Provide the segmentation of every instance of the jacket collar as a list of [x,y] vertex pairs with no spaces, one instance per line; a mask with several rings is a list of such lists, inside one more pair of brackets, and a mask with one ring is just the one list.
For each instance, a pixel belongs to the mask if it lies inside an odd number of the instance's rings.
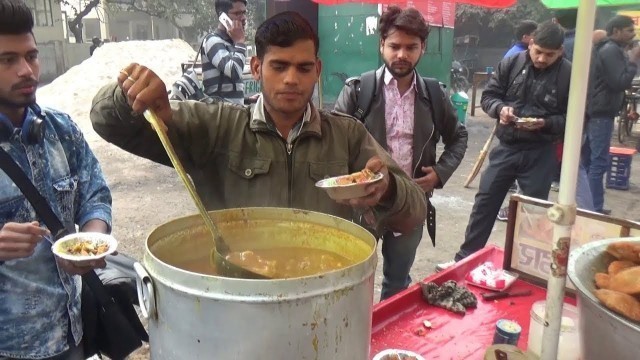
[[[385,84],[388,82],[386,80],[387,74],[391,75],[386,68],[386,65],[382,65],[376,72],[376,77],[378,80],[376,86],[376,93],[381,95],[384,90],[383,84]],[[428,98],[425,86],[424,81],[417,81],[420,76],[414,68],[414,77],[413,79],[415,88],[417,93],[416,97],[421,98],[428,99]]]
[[569,61],[564,56],[560,56],[557,60],[545,69],[536,69],[529,53],[529,49],[519,54],[519,56],[525,56],[525,66],[529,68],[530,72],[536,71],[536,74],[547,73],[553,71],[558,68],[563,61]]
[[514,45],[516,46],[522,50],[524,50],[523,51],[528,49],[529,44],[521,41],[519,41]]
[[20,127],[24,127],[26,122],[31,122],[32,119],[36,117],[45,119],[45,114],[41,107],[35,103],[28,106],[24,108],[23,118],[19,126],[15,126],[8,117],[4,114],[0,112],[0,127],[4,128],[6,127],[10,132],[13,128]]
[[[321,117],[319,112],[312,103],[308,103],[302,119],[303,124],[300,133],[312,133],[317,136],[321,136]],[[250,130],[255,131],[264,130],[272,128],[267,119],[267,114],[264,107],[263,97],[261,94],[253,107],[251,113]],[[277,129],[275,129],[276,133]]]
[[213,33],[217,36],[221,38],[227,42],[231,44],[235,44],[234,42],[227,32],[220,29],[221,28],[216,28]]

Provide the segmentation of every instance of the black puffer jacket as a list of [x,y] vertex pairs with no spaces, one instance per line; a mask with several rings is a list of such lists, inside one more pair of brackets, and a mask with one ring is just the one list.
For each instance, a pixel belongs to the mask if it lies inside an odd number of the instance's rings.
[[568,98],[571,63],[561,56],[554,64],[543,70],[535,69],[527,50],[517,55],[502,60],[483,93],[481,101],[483,110],[491,117],[498,119],[501,109],[506,106],[514,107],[515,116],[541,118],[545,120],[545,126],[537,131],[528,131],[516,129],[515,124],[499,125],[496,134],[502,143],[525,148],[535,146],[539,143],[546,143],[558,140],[564,135]]
[[609,39],[600,43],[594,48],[591,67],[590,81],[587,113],[590,117],[599,116],[612,118],[616,116],[622,105],[625,90],[631,87],[632,82],[638,68],[636,64],[629,61],[626,53],[621,45]]

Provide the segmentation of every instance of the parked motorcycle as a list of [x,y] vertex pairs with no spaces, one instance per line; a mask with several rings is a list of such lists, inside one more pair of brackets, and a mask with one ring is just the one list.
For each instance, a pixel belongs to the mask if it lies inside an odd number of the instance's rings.
[[451,86],[453,93],[463,92],[467,92],[470,88],[470,84],[468,80],[465,76],[467,72],[462,64],[458,61],[454,60],[451,65],[450,75],[451,77]]

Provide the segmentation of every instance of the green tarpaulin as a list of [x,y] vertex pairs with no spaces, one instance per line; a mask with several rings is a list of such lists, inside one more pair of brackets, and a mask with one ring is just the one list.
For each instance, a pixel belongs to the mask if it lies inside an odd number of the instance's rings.
[[[542,2],[546,7],[551,9],[572,8],[577,8],[579,4],[580,0],[542,0]],[[617,6],[634,5],[638,6],[640,4],[640,0],[597,0],[596,3],[597,6]]]

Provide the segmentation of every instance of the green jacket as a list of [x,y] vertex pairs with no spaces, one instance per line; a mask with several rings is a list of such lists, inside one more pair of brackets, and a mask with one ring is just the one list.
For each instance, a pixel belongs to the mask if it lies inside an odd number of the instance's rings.
[[[245,207],[286,207],[317,211],[351,220],[354,216],[353,208],[338,203],[331,199],[324,190],[315,187],[316,182],[327,177],[342,175],[363,169],[370,158],[377,155],[386,163],[393,178],[394,196],[388,203],[378,205],[375,209],[381,224],[394,231],[407,232],[423,222],[426,216],[426,204],[423,191],[406,175],[372,137],[360,122],[349,116],[317,110],[311,105],[310,116],[288,149],[287,142],[266,122],[255,117],[250,108],[226,103],[209,104],[187,101],[171,103],[174,116],[168,126],[168,136],[208,210]],[[120,88],[113,84],[102,88],[94,98],[90,116],[94,128],[101,137],[129,152],[171,167],[170,161],[157,135],[143,117],[133,114]]]

